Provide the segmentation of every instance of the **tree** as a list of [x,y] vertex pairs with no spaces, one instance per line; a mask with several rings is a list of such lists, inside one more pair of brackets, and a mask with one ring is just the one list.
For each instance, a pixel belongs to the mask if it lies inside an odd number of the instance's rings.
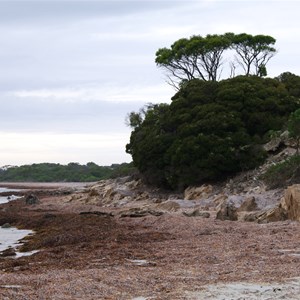
[[218,35],[208,35],[205,37],[199,36],[193,36],[189,39],[184,38],[176,41],[171,45],[171,48],[161,48],[156,53],[156,63],[158,66],[166,69],[168,74],[168,82],[177,89],[181,81],[199,78],[205,81],[210,80],[214,81],[218,80],[220,68],[222,64],[222,57],[223,53],[231,44],[231,34]]
[[135,128],[141,125],[141,124],[143,120],[143,114],[140,110],[140,112],[130,112],[127,116],[125,122],[126,125],[134,129]]
[[235,50],[236,54],[236,58],[238,62],[244,70],[246,76],[249,76],[251,74],[258,76],[266,76],[266,65],[276,52],[276,49],[271,45],[274,45],[276,41],[273,37],[264,35],[259,35],[253,36],[249,34],[243,33],[236,35],[232,35],[233,39],[231,48]]
[[290,137],[292,137],[296,139],[296,144],[297,154],[299,154],[300,135],[300,109],[299,109],[292,113],[291,114],[288,123],[288,129]]
[[231,78],[235,75],[237,65],[241,66],[246,76],[253,75],[262,77],[267,75],[266,65],[276,52],[276,49],[272,47],[276,41],[273,37],[262,35],[253,36],[245,33],[236,35],[233,33],[226,33],[222,35],[213,34],[203,37],[199,35],[195,35],[189,38],[183,38],[176,41],[172,44],[170,48],[160,48],[156,53],[155,63],[167,71],[168,83],[179,90],[182,84],[193,79],[200,79],[204,81],[216,81],[220,79],[222,70],[221,68],[224,64],[224,52],[227,50],[235,50],[235,61],[229,58],[229,65],[231,69]]

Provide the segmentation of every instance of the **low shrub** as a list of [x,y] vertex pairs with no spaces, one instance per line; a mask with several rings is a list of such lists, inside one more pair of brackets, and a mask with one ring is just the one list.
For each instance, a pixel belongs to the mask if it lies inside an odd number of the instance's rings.
[[267,184],[268,188],[272,189],[275,188],[280,188],[285,187],[289,185],[299,183],[300,181],[300,155],[294,155],[285,161],[272,166],[263,174],[261,179]]

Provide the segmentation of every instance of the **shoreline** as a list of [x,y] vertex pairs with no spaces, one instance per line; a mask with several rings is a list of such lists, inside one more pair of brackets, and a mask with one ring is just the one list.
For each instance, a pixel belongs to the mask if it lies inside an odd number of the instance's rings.
[[[0,298],[19,299],[20,294],[28,300],[45,298],[82,299],[146,299],[203,299],[202,295],[206,292],[207,299],[218,299],[218,291],[224,294],[232,290],[232,299],[238,299],[236,295],[244,296],[247,286],[240,292],[233,290],[231,284],[237,286],[243,283],[268,284],[269,294],[264,290],[249,288],[248,299],[268,299],[264,295],[272,295],[272,299],[284,295],[289,299],[297,299],[287,287],[296,287],[289,280],[300,276],[300,258],[296,256],[299,250],[300,230],[300,223],[288,221],[264,224],[222,221],[211,218],[187,217],[177,213],[168,213],[158,216],[150,215],[136,218],[122,217],[118,214],[118,208],[105,208],[96,203],[83,203],[76,200],[80,190],[74,194],[74,200],[69,196],[40,194],[40,204],[28,205],[21,199],[0,206],[0,222],[8,221],[19,228],[35,230],[35,235],[29,237],[21,248],[22,251],[41,250],[31,256],[16,258],[0,258]],[[282,292],[273,293],[270,287],[278,288],[282,287]],[[100,211],[113,211],[114,215],[94,213]],[[19,286],[12,290],[3,286]],[[217,288],[222,284],[228,287]]]
[[[11,248],[12,248],[15,253],[18,257],[22,255],[22,253],[18,252],[18,248],[23,244],[22,241],[25,238],[34,233],[32,230],[18,229],[16,227],[12,227],[4,228],[0,227],[0,242],[1,240],[0,244],[0,253],[5,253],[5,251]],[[25,256],[26,255],[26,251],[25,253],[23,252]]]
[[87,186],[94,184],[94,182],[0,182],[0,187],[14,189],[48,189],[69,188],[81,188],[81,189]]

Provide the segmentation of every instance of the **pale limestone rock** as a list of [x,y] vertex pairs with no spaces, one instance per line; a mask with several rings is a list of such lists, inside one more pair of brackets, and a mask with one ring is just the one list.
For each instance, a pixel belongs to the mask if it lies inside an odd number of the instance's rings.
[[257,210],[257,204],[254,196],[249,196],[251,197],[246,198],[238,209],[238,212],[246,211],[250,212],[248,211],[253,211]]
[[268,152],[274,152],[279,148],[282,143],[282,139],[279,137],[273,139],[263,146],[264,150]]
[[183,211],[183,215],[187,216],[188,217],[197,217],[208,218],[210,217],[210,213],[206,211],[201,211],[198,209],[194,209],[196,210],[187,211]]
[[197,200],[204,199],[208,197],[212,194],[213,188],[211,185],[203,185],[199,187],[188,187],[184,192],[184,199],[187,200]]
[[246,221],[261,223],[267,223],[272,222],[283,221],[287,219],[286,211],[282,208],[281,209],[280,205],[265,211],[261,211],[254,213],[245,214],[243,217],[243,220]]
[[223,220],[227,220],[234,221],[238,220],[237,208],[236,208],[232,202],[226,200],[218,206],[217,210],[216,219]]
[[292,220],[299,221],[300,221],[300,184],[297,184],[290,186],[285,190],[285,194],[283,199],[281,201],[280,206],[285,210],[287,214],[287,218]]
[[217,206],[218,206],[222,203],[227,199],[228,199],[228,196],[224,194],[218,194],[213,200],[214,204]]
[[175,212],[179,210],[181,208],[180,204],[179,204],[176,202],[169,200],[167,201],[166,201],[156,205],[156,208],[160,210],[171,212]]

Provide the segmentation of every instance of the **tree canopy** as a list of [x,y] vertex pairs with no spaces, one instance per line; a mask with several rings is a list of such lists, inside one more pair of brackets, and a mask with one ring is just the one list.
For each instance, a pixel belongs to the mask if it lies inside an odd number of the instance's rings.
[[271,45],[274,45],[276,41],[273,37],[264,35],[259,35],[253,36],[248,34],[242,33],[244,34],[233,35],[231,48],[235,50],[236,54],[236,58],[238,62],[242,67],[244,71],[246,76],[253,74],[259,76],[267,76],[266,65],[269,60],[273,57],[277,50]]
[[237,66],[241,66],[244,75],[249,76],[249,75],[266,76],[267,72],[266,65],[270,59],[277,52],[273,46],[276,41],[273,37],[264,35],[258,35],[254,36],[245,33],[237,35],[233,33],[226,33],[221,35],[214,34],[204,36],[196,35],[189,38],[183,38],[176,41],[172,44],[170,48],[160,48],[156,53],[156,64],[167,71],[168,82],[173,86],[178,89],[183,82],[198,78],[205,81],[216,81],[220,79],[225,61],[225,51],[234,52],[233,58],[229,59],[227,54],[226,58],[231,70],[231,76],[235,75]]

